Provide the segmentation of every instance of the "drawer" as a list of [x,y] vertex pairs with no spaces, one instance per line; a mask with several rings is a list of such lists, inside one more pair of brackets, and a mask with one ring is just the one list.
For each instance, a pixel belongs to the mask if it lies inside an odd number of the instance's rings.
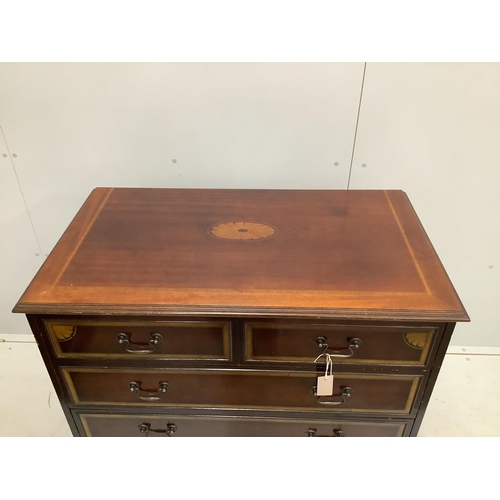
[[73,404],[80,405],[171,406],[180,407],[217,408],[248,408],[274,410],[352,412],[367,413],[400,414],[408,415],[412,411],[421,376],[341,374],[335,376],[333,398],[318,398],[313,394],[317,379],[314,374],[299,372],[277,372],[265,371],[253,372],[238,370],[211,370],[207,369],[193,370],[182,369],[162,370],[103,369],[76,367],[67,367],[62,370]]
[[89,358],[93,357],[120,358],[150,358],[196,360],[210,359],[215,360],[230,360],[230,322],[182,321],[139,321],[87,320],[71,319],[69,320],[45,320],[45,326],[50,338],[56,356],[60,358]]
[[373,326],[355,326],[304,324],[294,324],[263,322],[246,322],[245,327],[245,361],[297,362],[313,362],[328,346],[327,351],[333,355],[337,354],[334,358],[334,363],[359,364],[379,364],[425,366],[429,360],[429,354],[439,328],[421,327]]
[[340,420],[294,419],[279,419],[235,416],[227,417],[218,417],[150,414],[136,415],[120,415],[80,413],[79,417],[86,435],[96,437],[324,437],[397,437],[408,435],[411,422],[389,422]]

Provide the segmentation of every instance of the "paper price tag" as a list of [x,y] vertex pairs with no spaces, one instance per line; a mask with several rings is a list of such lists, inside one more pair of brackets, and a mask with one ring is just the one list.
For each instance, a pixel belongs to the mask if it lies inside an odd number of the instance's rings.
[[318,396],[333,396],[333,385],[334,381],[333,368],[333,363],[329,354],[328,353],[324,353],[317,357],[315,361],[317,361],[320,357],[325,356],[326,360],[325,374],[317,377],[316,394]]
[[322,375],[318,377],[317,381],[316,396],[332,396],[333,394],[334,377],[332,373],[331,375]]

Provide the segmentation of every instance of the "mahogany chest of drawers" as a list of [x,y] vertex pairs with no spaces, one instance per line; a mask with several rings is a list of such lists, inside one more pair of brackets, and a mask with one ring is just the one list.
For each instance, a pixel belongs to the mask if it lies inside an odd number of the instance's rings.
[[[470,320],[404,192],[400,191],[322,191],[97,188],[92,192],[13,310],[26,314],[74,436],[332,436],[416,436],[456,322]],[[332,395],[318,396],[317,381],[325,372],[325,353],[332,355],[334,380]]]

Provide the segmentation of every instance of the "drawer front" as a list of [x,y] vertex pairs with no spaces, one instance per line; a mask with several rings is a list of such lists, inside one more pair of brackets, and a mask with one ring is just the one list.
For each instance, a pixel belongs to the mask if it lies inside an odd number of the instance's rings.
[[118,415],[81,413],[79,416],[86,435],[96,437],[324,437],[399,437],[408,434],[408,423],[403,421],[388,423],[384,422],[339,420],[276,419],[251,417],[217,417],[146,414],[142,415]]
[[421,376],[390,376],[350,374],[335,375],[334,398],[318,398],[313,394],[317,379],[315,375],[301,372],[250,372],[231,370],[155,370],[104,369],[70,367],[62,369],[73,403],[79,405],[125,405],[228,408],[247,408],[279,410],[353,412],[366,413],[411,414]]
[[407,365],[424,367],[429,359],[429,354],[438,330],[437,328],[381,326],[339,326],[255,322],[247,322],[245,326],[246,350],[245,357],[246,361],[313,362],[325,349],[334,356],[334,363],[361,364],[378,364]]
[[45,324],[56,356],[62,358],[79,357],[77,358],[100,357],[126,358],[131,359],[140,358],[183,359],[201,360],[205,359],[218,360],[230,360],[230,322],[180,321],[127,321],[47,320]]

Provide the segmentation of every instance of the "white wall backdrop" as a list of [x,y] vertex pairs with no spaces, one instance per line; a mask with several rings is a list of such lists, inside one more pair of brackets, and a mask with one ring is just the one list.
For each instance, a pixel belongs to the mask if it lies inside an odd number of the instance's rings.
[[26,318],[22,315],[11,313],[12,308],[42,263],[43,259],[28,214],[5,141],[0,132],[0,335],[6,333],[26,333],[30,332]]
[[453,341],[455,345],[500,345],[493,319],[496,303],[500,300],[498,198],[496,191],[500,186],[500,64],[367,64],[362,99],[363,63],[50,63],[20,64],[4,63],[0,65],[0,123],[5,139],[0,135],[0,333],[30,333],[25,318],[9,312],[90,191],[97,186],[346,189],[348,182],[358,109],[361,104],[350,189],[398,188],[407,191],[472,319],[472,324],[458,326]]

